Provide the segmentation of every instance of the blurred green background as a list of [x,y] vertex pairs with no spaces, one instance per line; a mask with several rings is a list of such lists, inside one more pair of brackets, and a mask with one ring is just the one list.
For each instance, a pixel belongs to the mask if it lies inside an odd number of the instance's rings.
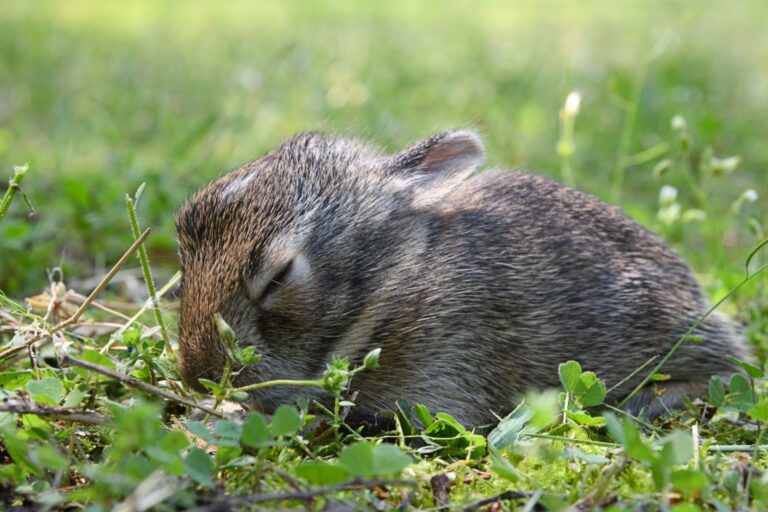
[[[225,171],[257,157],[298,131],[318,129],[369,138],[391,151],[442,129],[469,126],[483,133],[490,166],[525,167],[561,179],[559,110],[571,90],[581,94],[571,165],[577,186],[615,203],[672,242],[691,261],[711,293],[718,294],[739,280],[744,260],[766,223],[768,147],[768,8],[764,2],[631,1],[343,2],[63,1],[4,0],[0,14],[0,177],[10,176],[14,165],[30,163],[24,189],[38,213],[33,217],[20,199],[0,226],[0,288],[11,295],[35,292],[47,284],[46,268],[62,266],[67,277],[94,275],[113,262],[131,242],[123,196],[147,182],[139,207],[142,225],[155,228],[150,243],[155,271],[165,275],[175,270],[174,213],[187,194]],[[680,219],[659,220],[658,194],[665,183],[679,189]],[[716,177],[717,158],[740,156],[739,167]],[[758,201],[732,205],[750,187],[758,193]],[[669,125],[676,114],[686,119],[686,133],[676,132]],[[652,171],[666,158],[674,162],[666,174],[655,178]],[[681,154],[681,137],[690,142]]]

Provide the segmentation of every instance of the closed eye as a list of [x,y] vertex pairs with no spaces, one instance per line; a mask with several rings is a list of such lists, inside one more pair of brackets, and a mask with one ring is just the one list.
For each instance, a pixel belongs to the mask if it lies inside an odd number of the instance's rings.
[[291,260],[286,263],[282,269],[275,274],[263,290],[257,302],[263,302],[267,297],[286,284],[287,278],[293,266],[293,260]]

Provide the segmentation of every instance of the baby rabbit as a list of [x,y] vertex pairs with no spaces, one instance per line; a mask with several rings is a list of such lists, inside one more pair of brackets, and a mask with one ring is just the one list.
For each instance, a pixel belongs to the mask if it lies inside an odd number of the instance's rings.
[[[295,136],[270,153],[213,181],[187,201],[178,212],[177,228],[183,274],[180,317],[180,369],[187,383],[199,387],[198,378],[219,379],[226,356],[215,326],[214,313],[220,313],[242,344],[253,345],[264,360],[244,368],[234,382],[239,386],[267,380],[319,378],[333,354],[347,356],[356,365],[373,348],[381,347],[380,368],[358,374],[351,383],[359,409],[375,413],[393,409],[398,398],[426,405],[432,412],[448,412],[467,426],[483,425],[510,411],[526,390],[559,387],[558,363],[574,359],[613,386],[655,356],[663,356],[709,306],[683,259],[655,235],[599,199],[539,176],[503,169],[475,173],[485,161],[480,137],[468,130],[442,132],[390,156],[363,142],[310,133]],[[655,390],[645,389],[628,404],[629,411],[659,415],[665,408],[680,406],[685,395],[703,394],[712,375],[728,375],[734,370],[723,356],[748,357],[746,346],[735,325],[715,313],[694,332],[704,341],[685,343],[661,370],[671,377]],[[267,412],[302,395],[322,399],[322,393],[304,388],[272,387],[251,392],[252,405]],[[641,381],[645,370],[613,391],[607,399],[616,403]]]

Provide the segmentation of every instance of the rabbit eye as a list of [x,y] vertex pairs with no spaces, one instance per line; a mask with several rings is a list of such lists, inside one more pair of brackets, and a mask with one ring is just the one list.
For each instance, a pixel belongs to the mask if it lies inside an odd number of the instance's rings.
[[285,286],[286,283],[293,266],[293,260],[290,260],[271,278],[262,291],[258,299],[258,302],[262,302],[281,287]]

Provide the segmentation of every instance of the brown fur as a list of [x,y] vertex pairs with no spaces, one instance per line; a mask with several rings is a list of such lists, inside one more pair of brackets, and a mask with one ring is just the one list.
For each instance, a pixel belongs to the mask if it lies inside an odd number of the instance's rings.
[[[483,162],[483,147],[474,132],[444,132],[390,157],[360,142],[311,134],[298,135],[269,154],[212,182],[181,207],[177,223],[183,279],[180,328],[181,370],[188,383],[219,377],[225,356],[211,316],[219,311],[242,343],[254,345],[264,360],[243,370],[237,385],[279,378],[317,378],[333,354],[347,356],[357,364],[368,351],[381,346],[381,368],[358,375],[353,383],[358,405],[371,412],[392,409],[397,398],[424,404],[435,412],[445,410],[467,425],[484,424],[509,411],[525,390],[559,386],[557,365],[572,358],[613,385],[654,356],[662,356],[709,307],[685,262],[660,239],[601,200],[541,177],[515,171],[489,170],[467,179]],[[679,405],[685,393],[701,393],[711,375],[726,375],[733,371],[723,356],[747,357],[747,350],[735,326],[720,315],[713,315],[695,332],[706,340],[683,345],[662,370],[671,376],[665,400],[646,390],[629,404],[633,412],[649,405],[653,414]],[[252,393],[254,405],[268,411],[307,391],[277,386]],[[639,375],[615,391],[610,398],[617,401],[639,382]]]

